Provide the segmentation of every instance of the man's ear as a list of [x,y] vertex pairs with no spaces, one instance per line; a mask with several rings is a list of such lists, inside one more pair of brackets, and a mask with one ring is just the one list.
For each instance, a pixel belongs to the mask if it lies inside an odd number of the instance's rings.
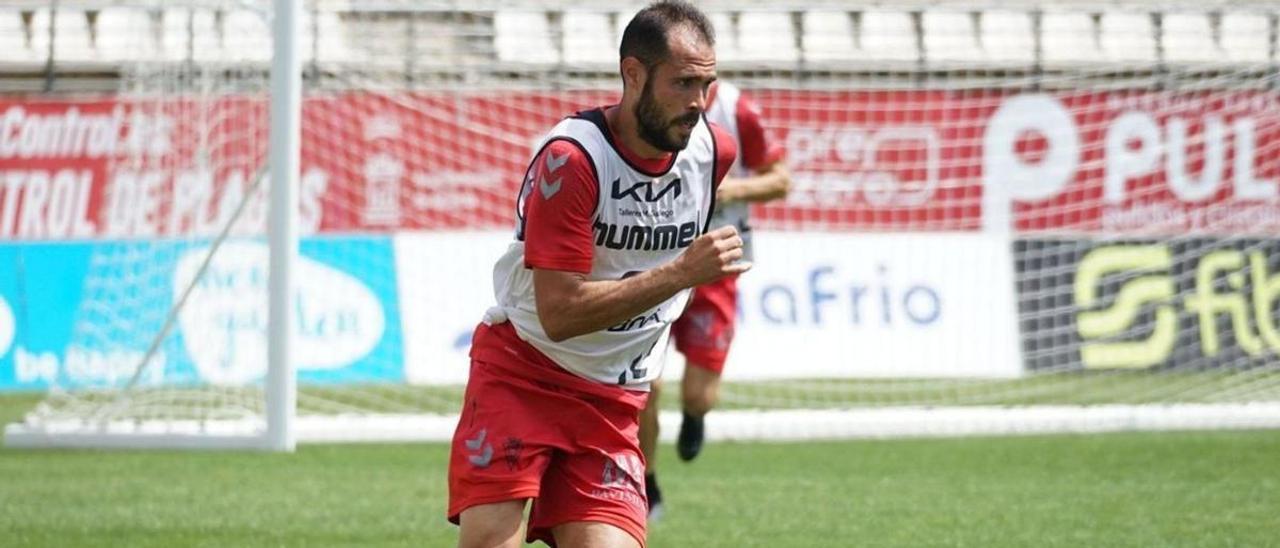
[[625,88],[633,90],[637,92],[642,89],[648,77],[648,70],[640,60],[634,57],[626,57],[621,60],[621,71]]

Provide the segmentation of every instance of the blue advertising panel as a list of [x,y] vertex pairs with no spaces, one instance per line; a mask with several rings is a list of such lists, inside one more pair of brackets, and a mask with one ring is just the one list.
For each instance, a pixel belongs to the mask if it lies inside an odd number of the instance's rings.
[[[208,243],[124,242],[66,243],[12,243],[0,245],[0,390],[44,390],[52,387],[73,388],[204,384],[238,386],[260,382],[266,371],[268,247],[259,240],[229,240],[206,265]],[[402,345],[393,253],[389,237],[315,237],[303,241],[295,271],[297,296],[294,308],[295,360],[301,382],[310,384],[404,382]],[[168,335],[149,353],[157,336],[168,325]],[[174,303],[184,299],[184,304],[170,317]]]

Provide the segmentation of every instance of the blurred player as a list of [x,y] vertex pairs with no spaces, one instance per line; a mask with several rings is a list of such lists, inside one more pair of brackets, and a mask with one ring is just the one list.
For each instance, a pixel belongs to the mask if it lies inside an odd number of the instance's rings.
[[[460,547],[518,546],[524,538],[564,547],[632,547],[645,545],[646,509],[643,458],[638,439],[638,413],[645,406],[650,382],[660,375],[671,326],[687,305],[693,287],[746,271],[741,240],[732,226],[708,232],[718,184],[736,159],[736,145],[728,134],[704,121],[710,85],[716,77],[713,30],[704,14],[681,0],[653,4],[638,13],[625,29],[619,54],[624,93],[620,104],[581,112],[560,122],[547,135],[526,173],[518,202],[515,240],[493,269],[497,305],[487,311],[474,336],[471,371],[450,456],[448,518],[461,526]],[[527,532],[522,532],[524,506],[533,498]]]
[[[717,403],[722,371],[734,333],[737,298],[736,276],[726,276],[717,281],[696,288],[688,309],[673,326],[672,335],[677,349],[686,357],[687,365],[681,385],[683,418],[677,441],[677,452],[681,460],[690,461],[700,453],[704,438],[704,417]],[[726,129],[738,143],[739,160],[718,189],[712,227],[734,226],[744,241],[744,261],[752,261],[751,230],[747,222],[750,203],[784,198],[792,181],[783,161],[783,148],[766,136],[757,106],[736,87],[724,82],[716,82],[709,91],[707,120]],[[640,440],[646,459],[646,484],[651,519],[657,519],[662,513],[662,496],[656,480],[656,468],[660,382],[656,378],[651,386],[650,398],[641,418]]]

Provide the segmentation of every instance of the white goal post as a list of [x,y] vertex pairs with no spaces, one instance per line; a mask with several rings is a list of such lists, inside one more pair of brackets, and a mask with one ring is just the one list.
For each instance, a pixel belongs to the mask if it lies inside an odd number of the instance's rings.
[[[718,71],[752,98],[795,179],[787,199],[753,208],[756,267],[741,278],[737,326],[719,408],[708,416],[708,438],[763,441],[1280,427],[1280,9],[1262,2],[1208,9],[1189,3],[905,3],[852,7],[821,2],[746,2],[705,5],[717,32]],[[294,450],[297,443],[449,440],[468,371],[470,332],[492,299],[489,274],[509,235],[520,176],[539,135],[565,114],[617,100],[617,39],[637,5],[530,1],[473,3],[310,0],[197,0],[121,3],[88,1],[14,20],[51,24],[55,65],[115,71],[120,89],[107,97],[0,98],[0,174],[12,180],[0,208],[0,260],[14,275],[0,277],[0,402],[12,391],[46,391],[34,409],[4,430],[4,446]],[[667,380],[674,387],[684,362],[672,349]]]

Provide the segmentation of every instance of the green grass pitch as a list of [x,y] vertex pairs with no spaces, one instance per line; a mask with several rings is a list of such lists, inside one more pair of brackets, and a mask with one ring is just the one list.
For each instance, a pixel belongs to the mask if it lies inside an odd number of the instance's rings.
[[[836,546],[939,547],[1259,547],[1280,545],[1280,431],[1150,434],[784,444],[714,444],[693,464],[678,463],[671,448],[665,446],[659,473],[668,501],[667,516],[651,528],[651,547],[823,547]],[[446,446],[439,444],[304,447],[292,455],[172,452],[0,451],[0,546],[180,546],[453,546],[457,531],[444,520]],[[10,422],[29,399],[0,398],[0,421]]]

